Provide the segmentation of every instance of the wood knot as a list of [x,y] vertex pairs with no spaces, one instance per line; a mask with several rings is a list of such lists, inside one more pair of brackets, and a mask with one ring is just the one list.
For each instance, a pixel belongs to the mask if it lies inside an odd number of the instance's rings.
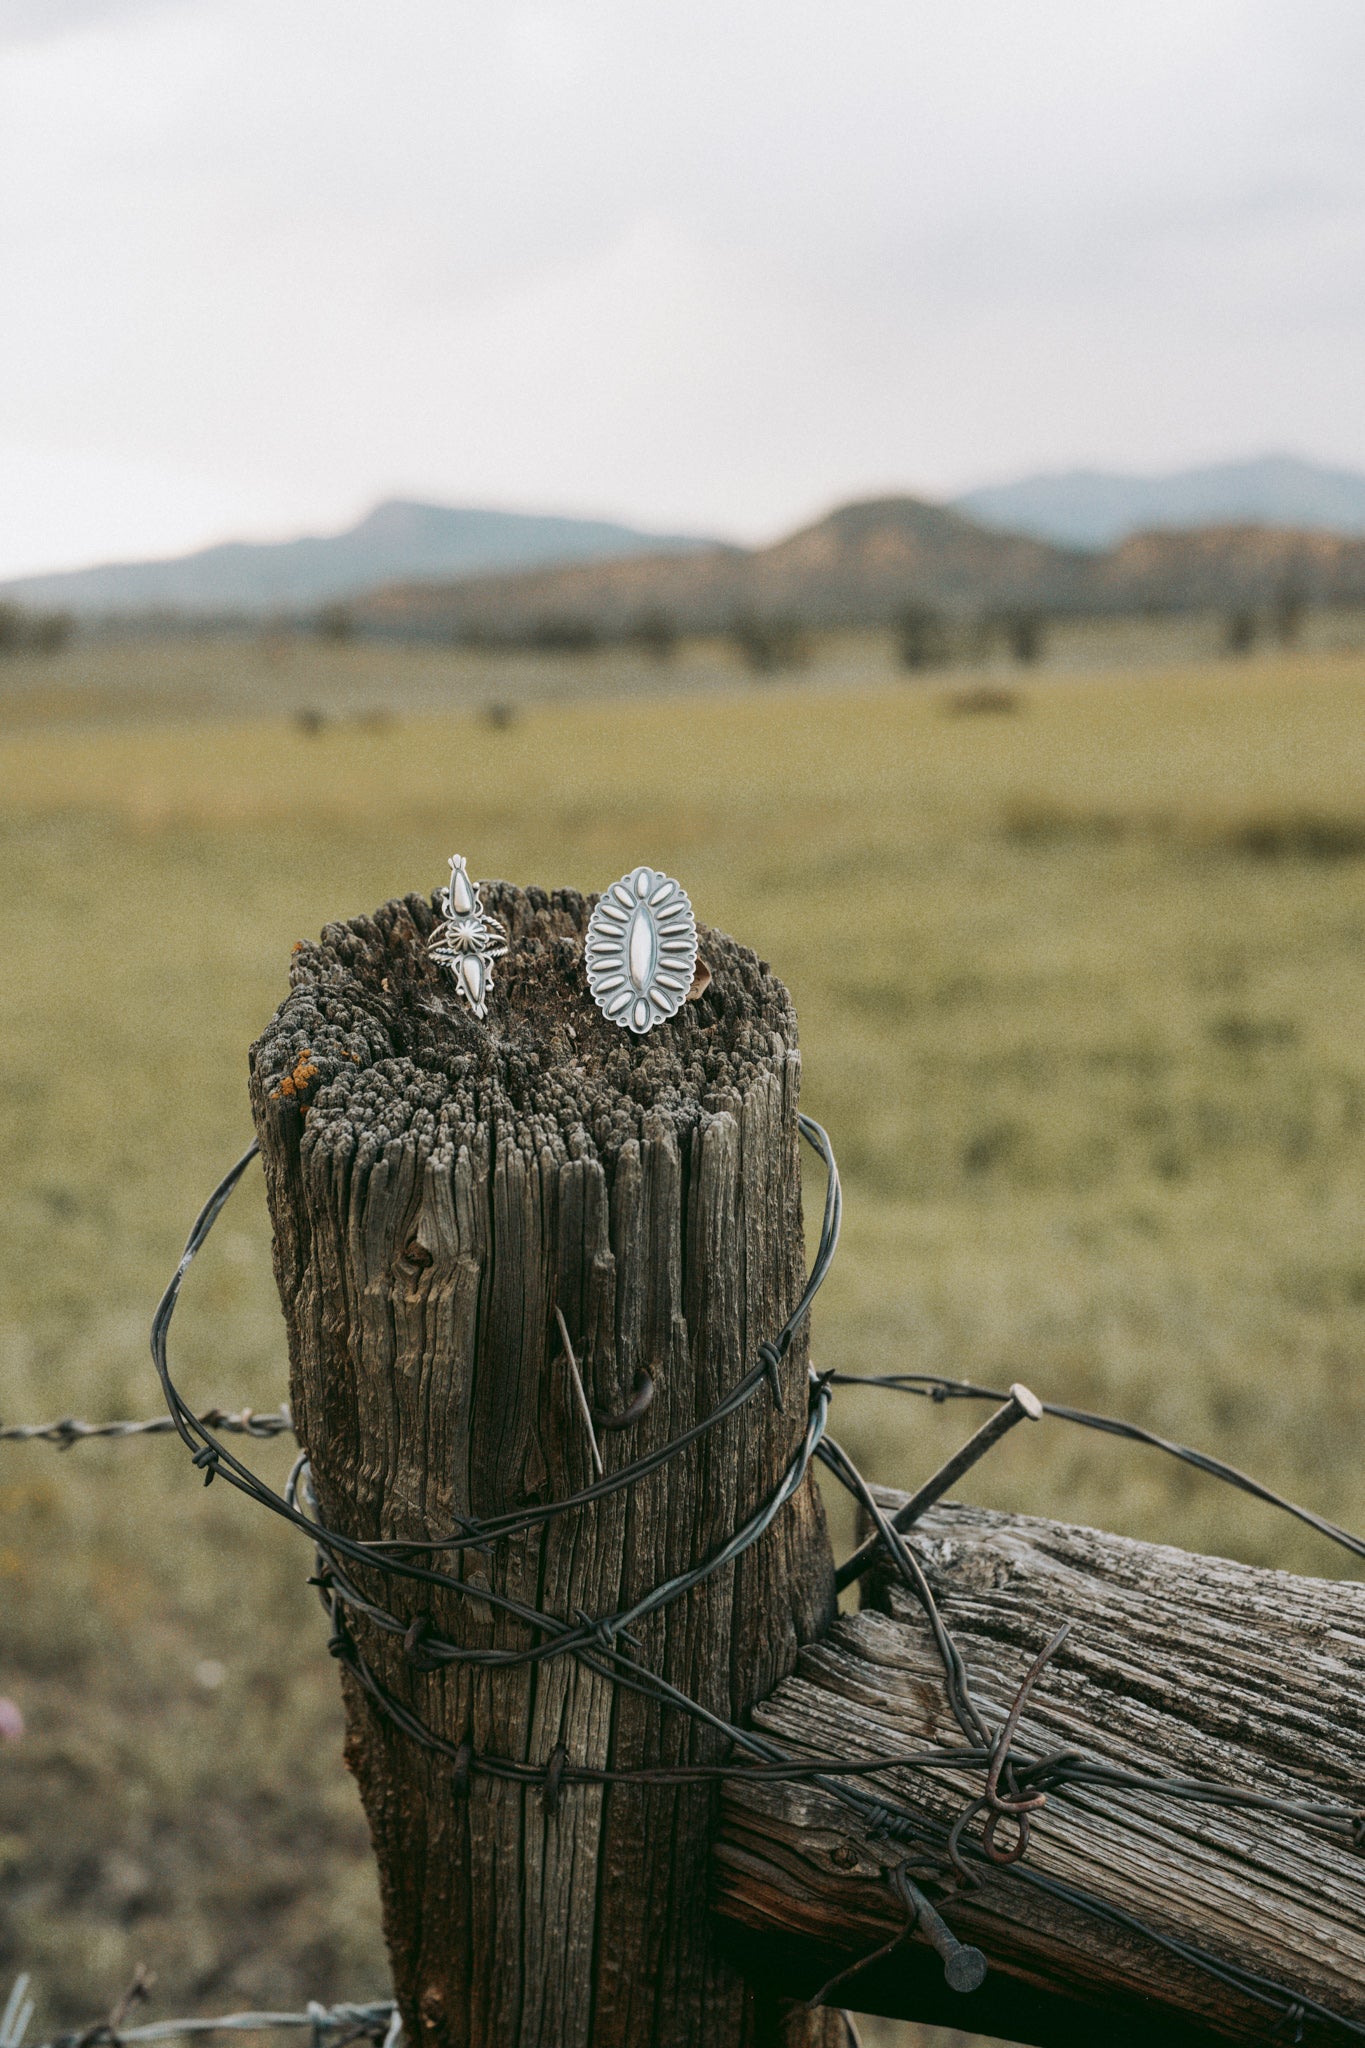
[[424,2027],[434,2029],[438,2027],[443,2019],[445,2010],[443,1993],[437,1986],[429,1986],[422,1992],[419,2004],[420,2014]]
[[830,1852],[830,1861],[842,1869],[851,1869],[858,1863],[858,1853],[849,1843],[839,1843]]
[[414,1236],[404,1248],[403,1256],[409,1263],[420,1268],[428,1266],[433,1262],[433,1253]]

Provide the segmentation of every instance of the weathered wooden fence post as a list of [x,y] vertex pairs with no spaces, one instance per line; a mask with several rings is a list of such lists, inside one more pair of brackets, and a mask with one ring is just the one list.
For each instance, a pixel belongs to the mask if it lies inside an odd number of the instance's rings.
[[[607,1473],[664,1445],[707,1416],[782,1326],[803,1286],[795,1017],[784,987],[724,934],[702,934],[710,991],[643,1041],[605,1022],[590,1001],[583,969],[584,899],[497,884],[483,893],[512,940],[483,1024],[468,1015],[426,956],[432,906],[408,897],[297,948],[291,994],[252,1052],[252,1086],[290,1342],[292,1404],[323,1519],[351,1538],[430,1542],[458,1525],[556,1500],[593,1482],[592,1449],[558,1333],[562,1313],[593,1408],[618,1419],[649,1380],[654,1396],[626,1427],[600,1429]],[[356,1645],[390,1693],[474,1763],[470,1777],[393,1726],[346,1671],[347,1751],[371,1822],[397,1993],[411,2041],[437,2048],[734,2048],[766,2041],[840,2042],[832,2013],[785,2020],[751,1992],[713,1937],[707,1865],[717,1797],[709,1785],[524,1785],[487,1774],[485,1763],[635,1768],[717,1758],[723,1738],[569,1656],[423,1670],[423,1631],[473,1649],[524,1651],[538,1640],[523,1622],[468,1595],[394,1581],[366,1566],[356,1573],[366,1592],[411,1625],[406,1641],[352,1614]],[[468,1584],[563,1618],[608,1616],[715,1551],[773,1490],[800,1442],[807,1411],[804,1332],[780,1365],[781,1407],[766,1390],[640,1483],[484,1552],[440,1554]],[[753,1550],[635,1628],[640,1662],[732,1721],[775,1686],[833,1617],[833,1560],[810,1478]]]

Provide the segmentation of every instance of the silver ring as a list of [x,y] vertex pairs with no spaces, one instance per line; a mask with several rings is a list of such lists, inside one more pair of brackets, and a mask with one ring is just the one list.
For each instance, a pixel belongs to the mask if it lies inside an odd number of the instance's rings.
[[697,931],[690,900],[675,879],[642,865],[621,878],[601,896],[588,925],[585,950],[589,985],[596,1004],[609,1021],[641,1035],[676,1013],[687,997],[697,966]]
[[485,1018],[487,997],[492,985],[492,962],[509,951],[502,925],[484,914],[477,888],[468,875],[465,857],[457,854],[450,859],[450,883],[440,891],[442,917],[427,942],[431,959],[450,970],[459,993],[476,1018]]

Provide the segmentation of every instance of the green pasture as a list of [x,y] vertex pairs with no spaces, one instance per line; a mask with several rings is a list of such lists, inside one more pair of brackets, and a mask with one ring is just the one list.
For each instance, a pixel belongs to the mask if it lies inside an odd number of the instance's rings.
[[[53,718],[0,713],[0,1421],[153,1412],[145,1326],[200,1198],[249,1139],[245,1049],[284,992],[290,946],[329,920],[438,883],[457,848],[476,874],[595,889],[644,858],[682,877],[702,918],[751,943],[791,985],[801,1015],[805,1105],[831,1129],[847,1182],[846,1242],[814,1320],[817,1362],[855,1371],[938,1370],[1116,1412],[1227,1455],[1330,1516],[1365,1525],[1365,656],[1316,651],[1236,664],[1044,676],[975,695],[959,680],[910,685],[864,660],[764,687],[631,689],[579,662],[502,724],[488,719],[486,680],[451,707],[303,726],[262,692],[249,718],[176,717],[156,691],[129,714],[130,672]],[[143,1960],[160,1972],[159,2011],[369,1995],[385,1981],[368,1852],[340,1752],[335,1687],[300,1548],[220,1487],[206,1493],[170,1442],[52,1449],[0,1445],[0,1689],[23,1707],[29,1733],[0,1752],[0,1975],[34,1969],[51,2025],[88,2018]],[[971,1497],[1321,1573],[1347,1564],[1309,1534],[1161,1459],[1048,1423],[1021,1430],[972,1480]],[[177,1351],[184,1386],[201,1401],[275,1406],[285,1379],[262,1196],[248,1180],[187,1287]],[[839,1397],[834,1428],[878,1479],[909,1482],[928,1471],[971,1418],[891,1396]],[[326,655],[308,689],[327,703]]]

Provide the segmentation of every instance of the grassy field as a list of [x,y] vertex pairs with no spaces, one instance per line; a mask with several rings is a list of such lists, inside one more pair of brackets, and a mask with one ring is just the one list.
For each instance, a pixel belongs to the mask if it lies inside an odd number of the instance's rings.
[[[660,694],[730,695],[768,686],[771,676],[754,674],[732,636],[683,639],[662,657],[629,642],[570,657],[534,651],[492,652],[456,645],[357,638],[342,645],[303,631],[268,628],[216,634],[107,637],[79,633],[54,654],[10,652],[0,660],[0,733],[120,727],[168,718],[188,722],[274,717],[375,731],[402,717],[468,713],[500,725],[529,707]],[[1043,622],[1032,675],[1063,677],[1145,673],[1216,657],[1224,645],[1229,620],[1213,614],[1136,617],[1060,617]],[[799,636],[794,655],[806,683],[839,691],[905,681],[894,631],[867,627]],[[921,677],[937,689],[1017,679],[1019,671],[1002,636],[959,621],[952,636],[957,653],[946,667]],[[1365,609],[1317,608],[1297,628],[1305,656],[1365,656]]]
[[[806,1104],[832,1130],[848,1186],[846,1241],[814,1325],[820,1364],[1024,1378],[1045,1396],[1108,1408],[1229,1455],[1333,1517],[1365,1524],[1365,1038],[1365,658],[1340,653],[1027,680],[1009,713],[963,715],[970,679],[910,688],[869,659],[832,654],[806,682],[639,693],[576,662],[497,727],[487,676],[454,707],[365,720],[345,649],[315,658],[309,697],[346,715],[311,733],[264,696],[252,717],[172,716],[163,678],[86,673],[87,705],[38,709],[29,683],[0,712],[0,1117],[0,1420],[151,1413],[145,1325],[201,1195],[248,1140],[245,1049],[284,992],[289,946],[330,919],[439,882],[456,846],[478,874],[595,888],[644,857],[683,877],[702,917],[753,944],[791,984],[802,1018]],[[298,1550],[219,1487],[206,1494],[169,1443],[0,1448],[0,1690],[23,1708],[28,1734],[0,1751],[0,1972],[35,1970],[47,2025],[89,2018],[144,1960],[159,1972],[158,2011],[370,1995],[385,1981],[365,1835],[340,1758],[335,1685]],[[1344,1562],[1310,1536],[1156,1458],[1048,1426],[1018,1433],[973,1483],[972,1497],[1329,1574]],[[284,1384],[261,1190],[244,1186],[188,1291],[178,1343],[183,1383],[197,1398],[274,1406]],[[873,1395],[840,1402],[837,1430],[878,1478],[922,1475],[964,1428],[963,1416]]]

